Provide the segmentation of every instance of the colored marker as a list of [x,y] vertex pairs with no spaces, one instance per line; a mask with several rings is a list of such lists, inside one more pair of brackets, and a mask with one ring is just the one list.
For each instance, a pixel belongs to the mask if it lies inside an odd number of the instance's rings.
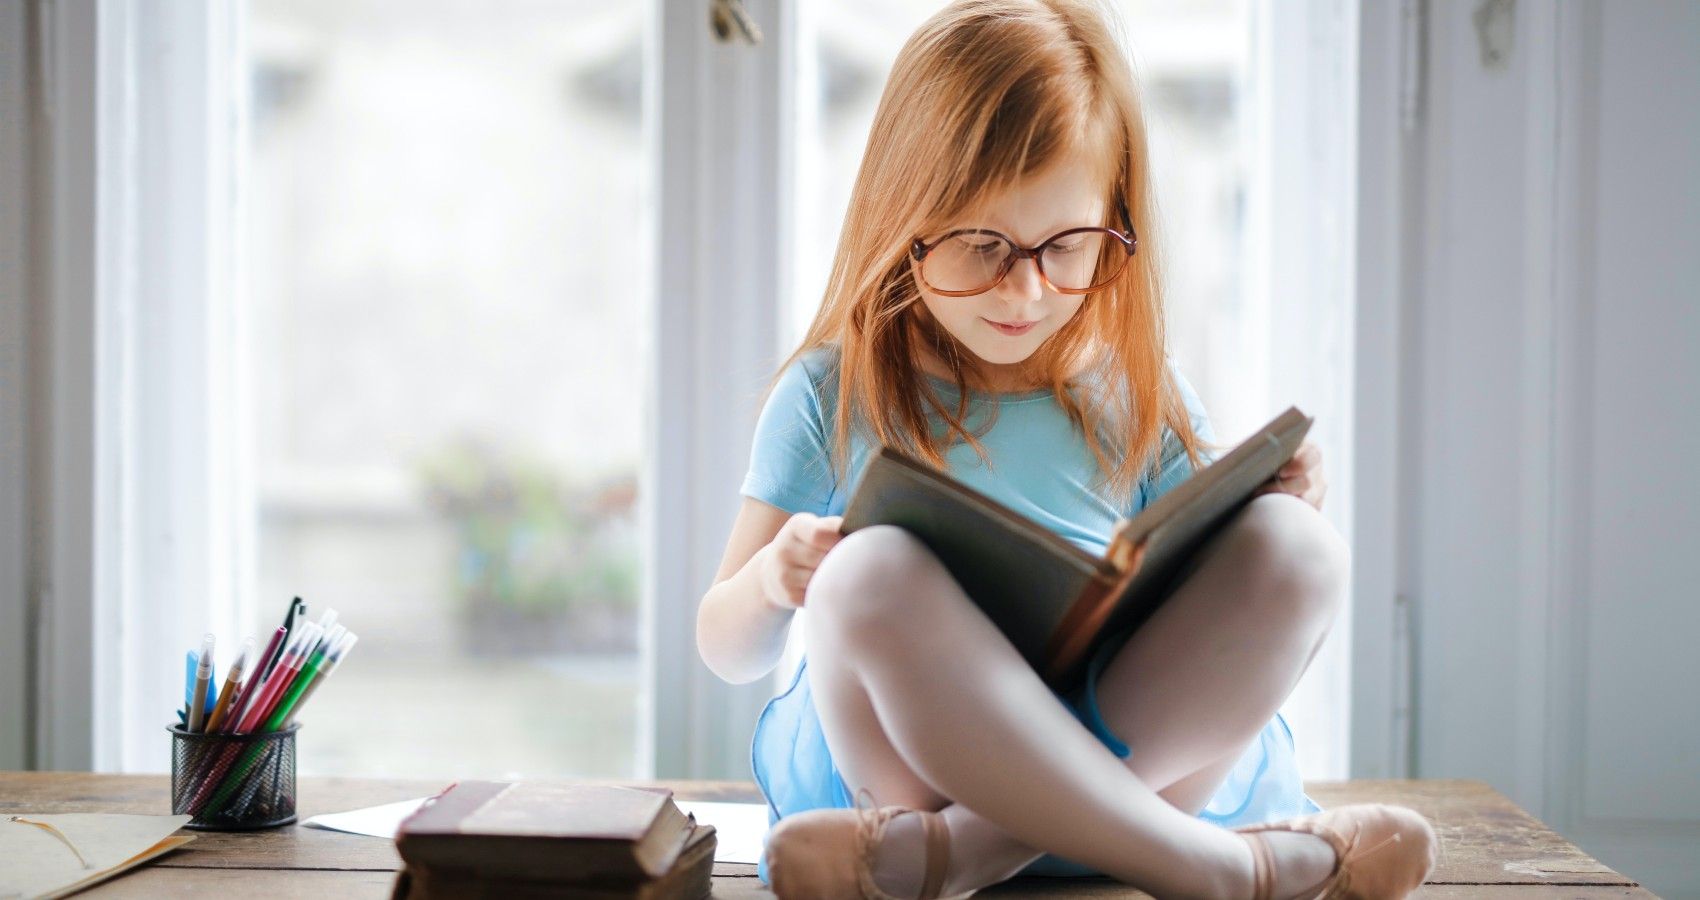
[[239,689],[248,659],[252,655],[255,645],[255,639],[251,636],[246,638],[230,667],[211,716],[206,722],[205,732],[217,732],[228,714],[232,703]]
[[322,683],[339,667],[342,660],[358,639],[358,635],[347,631],[332,649],[328,658],[321,666],[316,677],[306,685],[301,695],[295,702],[280,724],[279,728],[286,728],[292,723],[295,715],[306,703]]
[[257,657],[251,672],[232,702],[232,707],[222,724],[224,732],[232,732],[256,694],[258,688],[263,684],[266,664],[279,653],[287,635],[287,629],[280,625],[274,632],[269,640],[265,650]]
[[203,638],[195,676],[194,689],[189,708],[188,730],[192,732],[201,732],[206,719],[206,705],[209,685],[212,675],[215,636],[208,632]]

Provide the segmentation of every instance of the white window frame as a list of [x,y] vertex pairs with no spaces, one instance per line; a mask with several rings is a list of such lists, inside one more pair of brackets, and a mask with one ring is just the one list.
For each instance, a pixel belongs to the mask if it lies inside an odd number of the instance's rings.
[[1351,625],[1351,778],[1399,778],[1411,776],[1413,634],[1401,595],[1399,503],[1407,489],[1399,483],[1407,436],[1399,425],[1406,389],[1402,348],[1407,331],[1402,312],[1415,280],[1415,260],[1408,248],[1415,230],[1412,206],[1415,142],[1420,112],[1422,0],[1400,0],[1396,3],[1355,4],[1352,38],[1353,93],[1351,242],[1347,258],[1353,290],[1352,362],[1352,522],[1354,615]]
[[148,0],[54,0],[33,7],[36,72],[39,138],[30,160],[42,216],[30,236],[42,245],[23,315],[32,338],[21,422],[34,437],[24,457],[21,497],[39,514],[33,534],[19,533],[32,569],[21,590],[25,638],[26,721],[27,762],[46,768],[162,771],[169,766],[169,743],[162,732],[182,683],[182,652],[207,627],[229,636],[239,620],[243,532],[233,526],[243,480],[232,441],[235,410],[233,305],[213,302],[231,283],[231,179],[228,141],[212,139],[232,127],[227,111],[233,26],[224,8]]
[[1307,778],[1401,778],[1410,776],[1412,635],[1400,596],[1398,513],[1403,442],[1399,425],[1403,297],[1409,296],[1410,160],[1420,101],[1422,0],[1364,4],[1345,0],[1253,0],[1254,13],[1263,19],[1253,57],[1261,67],[1251,159],[1263,172],[1252,178],[1249,300],[1269,318],[1270,396],[1299,404],[1317,419],[1311,438],[1323,449],[1329,489],[1324,512],[1353,548],[1350,601],[1288,703],[1317,714],[1300,738],[1299,757]]
[[[1353,359],[1352,336],[1354,301],[1349,263],[1352,244],[1352,116],[1339,113],[1352,108],[1352,39],[1356,5],[1344,0],[1254,0],[1250,78],[1245,105],[1248,143],[1247,260],[1243,299],[1248,331],[1264,343],[1247,364],[1267,364],[1266,405],[1271,413],[1292,403],[1316,419],[1308,438],[1321,449],[1329,487],[1322,512],[1342,535],[1352,536],[1356,498],[1353,395]],[[1378,599],[1353,591],[1327,638],[1282,709],[1296,735],[1301,772],[1311,779],[1345,779],[1355,753],[1350,737],[1353,689],[1351,650],[1357,613]]]
[[[179,4],[158,0],[45,0],[25,14],[6,9],[0,50],[36,43],[41,109],[34,141],[8,127],[0,148],[35,147],[28,177],[0,168],[0,200],[35,191],[48,226],[0,207],[0,237],[38,241],[40,270],[0,269],[0,287],[32,298],[0,310],[0,376],[28,389],[0,392],[0,436],[29,433],[25,452],[0,461],[0,564],[19,562],[28,574],[0,582],[0,733],[0,763],[49,768],[157,771],[165,754],[162,699],[180,689],[178,655],[208,622],[230,633],[252,580],[251,480],[230,437],[244,433],[240,368],[226,351],[242,337],[234,305],[214,303],[238,283],[230,245],[240,153],[200,156],[206,148],[234,147],[234,124],[217,114],[230,108],[241,3]],[[782,354],[794,199],[799,11],[796,0],[748,0],[764,39],[758,44],[716,42],[701,15],[649,0],[644,111],[653,175],[647,186],[657,258],[646,382],[648,453],[640,484],[646,533],[639,758],[643,777],[747,779],[754,719],[789,667],[751,685],[727,685],[703,665],[694,645],[695,608],[716,569],[736,510],[761,388]],[[1386,352],[1396,333],[1399,146],[1387,142],[1387,94],[1400,91],[1401,10],[1318,0],[1301,10],[1263,0],[1261,10],[1355,47],[1342,88],[1351,96],[1349,180],[1330,183],[1350,276],[1304,306],[1273,295],[1259,301],[1299,312],[1298,325],[1342,332],[1354,384],[1330,391],[1307,381],[1307,362],[1271,346],[1272,386],[1330,414],[1332,513],[1356,545],[1355,608],[1349,623],[1351,680],[1350,775],[1399,774],[1392,716],[1399,690],[1392,635],[1393,354]],[[1277,68],[1271,90],[1305,84],[1305,72]],[[16,113],[22,96],[0,90],[0,113]],[[27,241],[7,241],[0,263],[13,261]],[[168,33],[174,54],[158,55]]]
[[796,12],[792,2],[750,0],[744,6],[761,28],[761,43],[718,42],[706,27],[706,3],[683,13],[677,4],[651,0],[654,42],[646,53],[650,156],[659,166],[655,200],[659,284],[653,296],[649,453],[641,489],[649,557],[645,602],[645,695],[654,701],[643,721],[639,758],[654,760],[649,776],[748,780],[754,722],[783,672],[746,685],[730,685],[708,670],[695,648],[696,605],[717,571],[741,498],[735,493],[747,469],[761,389],[779,361],[784,287],[789,284],[793,115]]

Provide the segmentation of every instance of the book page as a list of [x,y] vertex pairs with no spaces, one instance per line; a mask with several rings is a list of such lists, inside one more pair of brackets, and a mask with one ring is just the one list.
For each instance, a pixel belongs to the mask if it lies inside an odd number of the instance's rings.
[[192,840],[194,835],[170,836],[192,817],[188,815],[161,816],[88,813],[52,814],[0,814],[0,896],[44,897],[57,895],[69,888],[86,886]]

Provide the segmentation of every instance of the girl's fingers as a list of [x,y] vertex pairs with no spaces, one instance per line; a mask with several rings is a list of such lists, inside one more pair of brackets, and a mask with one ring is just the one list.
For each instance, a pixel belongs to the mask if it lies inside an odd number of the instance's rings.
[[1291,477],[1278,474],[1254,491],[1254,496],[1267,493],[1287,493],[1304,498],[1313,482],[1306,476],[1300,475]]
[[1309,470],[1288,474],[1284,466],[1277,475],[1254,490],[1253,496],[1271,493],[1287,493],[1298,497],[1320,510],[1323,496],[1326,492],[1327,484],[1319,473]]
[[828,549],[804,542],[797,542],[791,546],[789,553],[784,554],[789,562],[796,566],[805,567],[810,570],[818,566]]
[[817,519],[813,525],[809,539],[810,543],[823,549],[828,549],[844,536],[840,531],[843,516],[830,516]]
[[1320,449],[1313,443],[1307,441],[1301,444],[1300,448],[1296,451],[1293,458],[1286,463],[1278,470],[1278,474],[1283,477],[1290,478],[1313,470],[1320,467],[1321,461]]
[[787,572],[786,576],[782,578],[782,583],[794,600],[798,599],[803,594],[812,572],[804,569],[792,569]]

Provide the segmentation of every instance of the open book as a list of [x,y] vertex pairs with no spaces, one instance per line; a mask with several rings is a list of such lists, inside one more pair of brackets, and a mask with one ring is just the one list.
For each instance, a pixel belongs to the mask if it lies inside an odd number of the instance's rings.
[[[886,445],[870,459],[847,507],[841,529],[844,534],[875,524],[895,524],[915,534],[936,554],[966,592],[1054,690],[1066,691],[1079,683],[1090,655],[1105,637],[1143,622],[1173,589],[1197,550],[1295,453],[1313,420],[1291,407],[1221,458],[1206,466],[1117,527],[1103,557],[1096,556],[1036,522],[930,466]],[[1139,566],[1131,566],[1132,548],[1145,543]]]
[[94,813],[8,813],[0,816],[0,898],[56,898],[69,895],[147,862],[195,839],[193,834],[174,835],[192,816]]

